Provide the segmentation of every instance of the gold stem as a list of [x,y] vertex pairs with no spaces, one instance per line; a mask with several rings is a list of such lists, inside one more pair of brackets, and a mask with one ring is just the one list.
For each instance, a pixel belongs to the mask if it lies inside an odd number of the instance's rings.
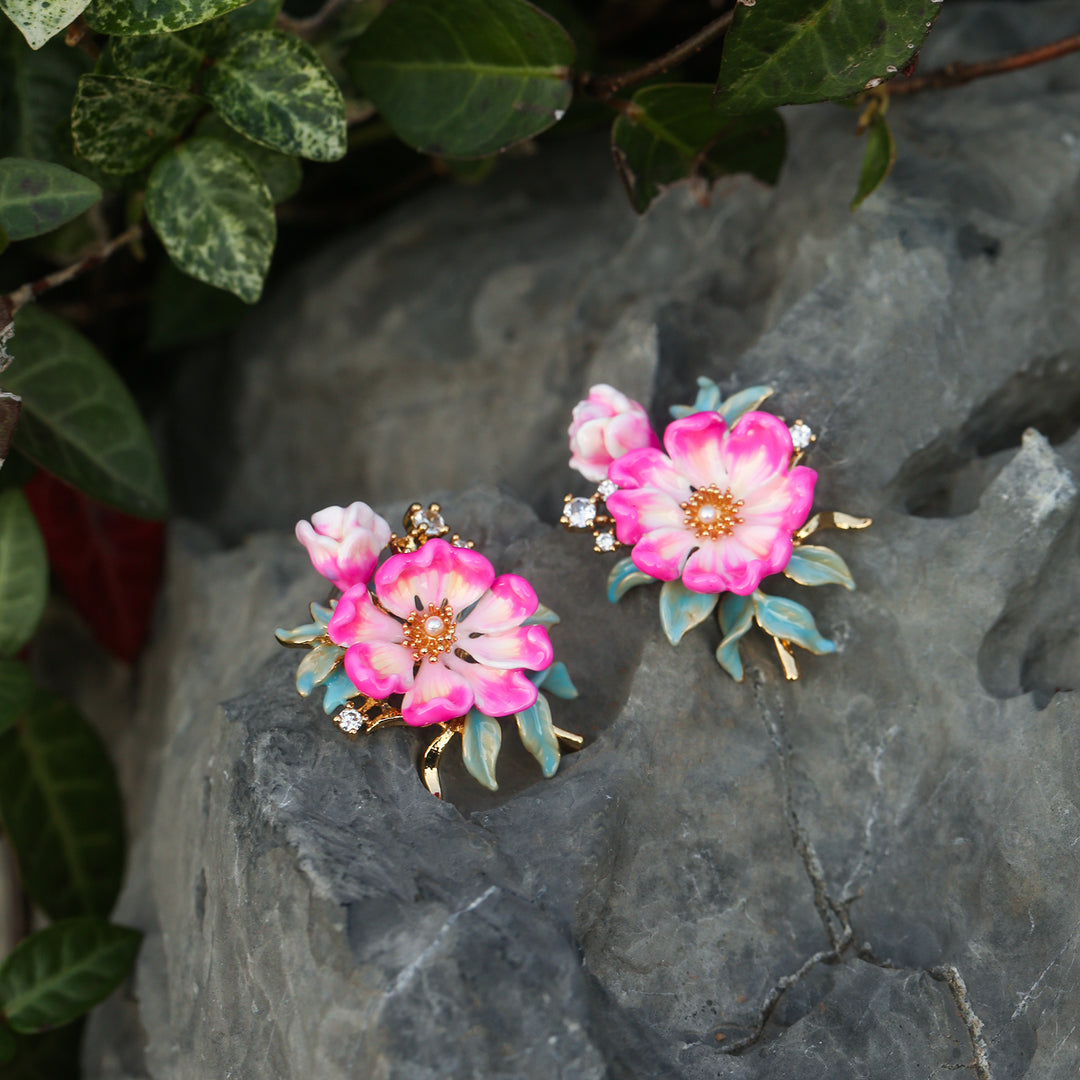
[[421,763],[421,776],[426,789],[437,798],[442,798],[442,790],[439,772],[439,761],[444,750],[458,733],[458,729],[442,723],[442,731],[424,752]]
[[790,648],[789,643],[773,635],[773,640],[778,653],[785,677],[789,681],[795,681],[799,679],[800,675],[796,659]]

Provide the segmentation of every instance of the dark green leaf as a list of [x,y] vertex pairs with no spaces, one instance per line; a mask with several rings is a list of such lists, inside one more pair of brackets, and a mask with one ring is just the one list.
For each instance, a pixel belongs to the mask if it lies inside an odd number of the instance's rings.
[[14,1030],[28,1034],[69,1023],[106,998],[121,982],[133,964],[142,936],[140,932],[92,917],[83,917],[63,920],[33,934],[19,944],[0,966],[0,1001],[9,1024]]
[[719,77],[719,89],[725,93],[724,104],[732,110],[751,112],[780,105],[846,99],[876,84],[910,61],[942,8],[933,0],[770,0],[749,6],[738,4],[733,25],[726,35]]
[[895,162],[896,151],[891,131],[884,116],[878,113],[874,116],[867,132],[867,140],[856,194],[851,204],[852,210],[857,209],[860,204],[882,184],[889,174]]
[[350,75],[376,105],[387,122],[405,142],[425,152],[454,157],[482,157],[541,133],[562,118],[572,98],[571,70],[575,56],[573,43],[558,23],[523,0],[458,0],[450,13],[442,0],[395,0],[352,45],[346,63]]
[[709,594],[690,591],[679,579],[664,582],[660,596],[660,616],[662,627],[671,644],[676,645],[689,630],[703,622],[712,612],[717,604],[718,594]]
[[630,109],[617,118],[612,129],[612,145],[616,163],[635,210],[645,212],[652,200],[671,184],[695,176],[710,181],[727,174],[748,173],[769,184],[776,182],[784,158],[786,141],[784,122],[774,110],[739,116],[719,107],[711,85],[675,85],[648,86],[635,94]]
[[32,49],[39,49],[51,38],[65,28],[79,16],[87,5],[88,0],[0,0],[0,7],[21,32]]
[[179,90],[188,90],[197,75],[205,54],[198,31],[169,34],[140,35],[115,39],[112,44],[112,55],[118,71],[127,76],[160,84]]
[[85,11],[85,20],[91,28],[104,33],[123,36],[171,32],[203,23],[243,5],[246,0],[94,0]]
[[468,714],[462,733],[462,746],[463,760],[466,770],[479,782],[490,790],[496,791],[498,787],[495,777],[496,764],[501,745],[502,735],[502,727],[498,720],[472,709]]
[[275,204],[284,201],[299,191],[303,176],[300,161],[295,157],[283,154],[252,141],[233,129],[215,114],[210,114],[199,124],[198,134],[219,139],[242,153],[255,168],[265,183]]
[[217,139],[198,137],[170,151],[156,164],[148,183],[146,205],[148,217],[171,258],[186,273],[219,288],[227,289],[251,304],[260,296],[277,235],[271,194],[253,166],[238,152]]
[[[272,28],[282,7],[282,0],[253,0],[230,12],[225,17],[231,31],[235,33],[242,33],[252,30]],[[350,5],[356,8],[365,9],[372,5],[364,4]]]
[[16,332],[11,349],[16,360],[4,375],[6,386],[23,397],[22,415],[16,432],[15,447],[37,464],[91,497],[138,517],[161,518],[168,509],[163,476],[148,432],[130,393],[105,360],[89,342],[61,320],[29,305],[16,315]]
[[15,850],[22,882],[36,903],[53,919],[84,914],[104,916],[111,910],[120,887],[124,856],[124,841],[121,799],[113,768],[101,739],[84,718],[68,702],[39,690],[14,725],[0,736],[0,818]]
[[28,708],[34,693],[33,681],[25,664],[15,660],[0,660],[0,734],[4,733],[24,712]]
[[344,100],[339,87],[314,50],[299,38],[277,30],[258,30],[242,35],[207,73],[204,85],[206,95],[227,123],[251,139],[279,151],[319,161],[333,161],[342,157],[346,149],[346,124]]
[[0,1018],[0,1065],[6,1064],[14,1058],[19,1049],[17,1040],[9,1027]]
[[17,1037],[16,1054],[9,1064],[0,1067],[0,1080],[80,1080],[80,1047],[84,1022],[78,1021],[42,1035]]
[[72,131],[77,152],[110,173],[128,173],[137,171],[153,163],[182,132],[194,118],[200,107],[199,99],[193,95],[140,80],[120,76],[86,75],[80,78],[72,110]]
[[53,163],[19,158],[2,158],[0,162],[0,226],[11,240],[20,240],[51,231],[83,212],[99,200],[102,193],[98,185],[79,174]]
[[48,564],[43,538],[25,497],[20,490],[9,490],[0,494],[0,656],[10,656],[18,652],[34,633],[43,612],[48,590]]
[[206,284],[183,273],[170,260],[162,260],[151,296],[150,323],[147,345],[151,350],[169,349],[205,341],[232,328],[248,309],[247,305],[233,294]]

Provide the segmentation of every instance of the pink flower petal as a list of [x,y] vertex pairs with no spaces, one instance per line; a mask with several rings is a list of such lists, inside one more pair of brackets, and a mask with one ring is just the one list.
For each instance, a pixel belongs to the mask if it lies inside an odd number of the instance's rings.
[[331,537],[318,533],[307,520],[302,520],[296,524],[295,531],[296,538],[306,549],[314,567],[320,575],[332,581],[337,573],[337,560],[338,542]]
[[411,651],[402,645],[379,641],[356,643],[347,649],[344,660],[345,671],[358,690],[374,698],[383,699],[392,694],[406,692],[413,684],[413,671],[414,665]]
[[728,471],[722,455],[722,448],[727,427],[722,417],[712,412],[700,412],[669,423],[664,435],[664,446],[676,468],[696,488],[715,485],[723,490],[730,486]]
[[673,580],[678,578],[687,555],[699,542],[693,534],[681,529],[659,529],[647,534],[632,548],[631,557],[635,565],[641,570],[660,580]]
[[793,451],[791,435],[785,424],[778,417],[762,412],[748,412],[736,422],[723,446],[723,467],[730,476],[732,492],[742,499],[756,488],[766,484],[774,477],[787,472]]
[[465,635],[471,631],[493,634],[518,626],[536,611],[539,601],[533,588],[525,578],[514,574],[504,574],[495,579],[488,590],[465,619],[459,623],[459,634]]
[[447,661],[468,682],[475,699],[475,706],[481,713],[496,717],[510,715],[524,710],[535,704],[537,697],[537,687],[519,670],[497,670],[478,663],[470,664],[451,654]]
[[741,545],[736,536],[715,541],[703,541],[700,548],[690,556],[683,569],[682,580],[684,585],[692,591],[704,593],[716,593],[728,591],[741,595],[748,595],[756,589],[766,572],[763,562]]
[[684,523],[685,514],[676,498],[656,488],[631,488],[618,490],[609,497],[606,503],[608,510],[615,519],[617,536],[623,544],[635,544],[645,533],[662,528],[678,528]]
[[[466,716],[474,702],[474,694],[467,680],[459,673],[450,669],[441,661],[424,660],[414,682],[403,699],[401,711],[406,723],[415,726],[425,726]],[[425,546],[437,541],[429,541]]]
[[635,449],[651,447],[659,449],[660,441],[652,429],[647,416],[644,412],[625,413],[614,417],[603,431],[604,446],[610,458],[616,459]]
[[678,501],[684,501],[690,493],[690,483],[663,452],[654,448],[632,451],[613,462],[608,471],[608,477],[622,488],[654,487],[670,495]]
[[327,628],[327,635],[338,645],[349,646],[361,641],[401,643],[404,637],[401,623],[377,608],[374,604],[365,585],[358,585],[347,590],[338,601]]
[[375,573],[375,589],[380,600],[390,611],[404,619],[418,609],[417,599],[423,609],[432,603],[439,605],[444,601],[448,602],[455,613],[477,600],[490,586],[495,573],[490,562],[478,552],[455,547],[440,539],[428,540],[418,551],[390,556]]
[[553,662],[553,649],[546,629],[538,624],[525,627],[520,627],[495,634],[458,634],[458,646],[468,653],[481,664],[496,669],[518,669],[525,668],[536,671],[544,670]]

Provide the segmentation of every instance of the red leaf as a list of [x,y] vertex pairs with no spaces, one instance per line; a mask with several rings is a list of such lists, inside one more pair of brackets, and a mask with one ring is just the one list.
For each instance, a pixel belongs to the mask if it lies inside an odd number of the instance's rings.
[[73,605],[88,622],[96,638],[112,653],[129,663],[137,657],[146,638],[163,569],[164,524],[132,517],[92,500],[40,469],[23,489],[43,533],[52,569]]

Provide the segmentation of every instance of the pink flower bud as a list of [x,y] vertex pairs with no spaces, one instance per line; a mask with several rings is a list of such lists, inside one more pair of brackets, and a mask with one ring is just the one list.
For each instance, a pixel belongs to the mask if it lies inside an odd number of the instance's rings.
[[574,406],[569,433],[571,456],[570,465],[590,481],[598,482],[607,478],[609,464],[632,450],[650,447],[659,448],[660,442],[650,425],[647,414],[643,406],[607,384],[597,384],[590,389],[588,398]]
[[368,583],[373,575],[381,551],[389,543],[391,532],[388,523],[363,502],[355,502],[346,508],[331,506],[312,514],[311,523],[303,520],[297,523],[295,531],[297,538],[306,549],[316,570],[343,591],[355,585]]

